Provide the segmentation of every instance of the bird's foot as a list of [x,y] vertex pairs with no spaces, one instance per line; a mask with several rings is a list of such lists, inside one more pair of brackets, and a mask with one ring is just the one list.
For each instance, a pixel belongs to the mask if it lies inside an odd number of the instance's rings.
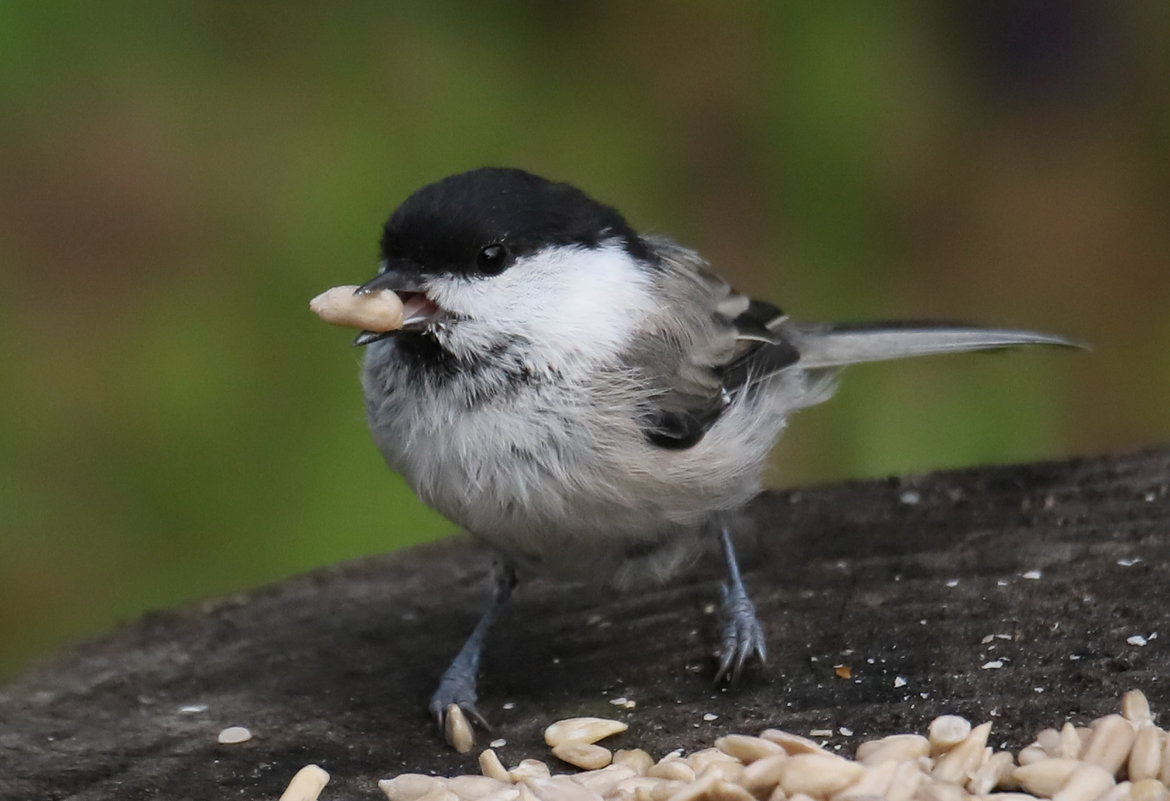
[[468,665],[461,664],[461,659],[457,657],[444,674],[429,704],[429,709],[448,744],[461,753],[467,753],[474,745],[473,725],[484,730],[490,730],[490,726],[477,708],[476,679],[474,669],[469,672]]
[[500,609],[509,599],[517,583],[515,570],[506,564],[497,562],[493,577],[494,591],[492,601],[444,674],[430,701],[429,708],[447,742],[460,753],[467,753],[474,746],[474,733],[472,723],[484,730],[490,730],[490,726],[477,709],[477,676],[487,635]]
[[725,681],[730,685],[735,685],[739,681],[746,663],[754,654],[762,664],[766,661],[766,640],[754,606],[741,582],[734,580],[722,586],[722,609],[724,620],[723,642],[715,682],[718,686]]

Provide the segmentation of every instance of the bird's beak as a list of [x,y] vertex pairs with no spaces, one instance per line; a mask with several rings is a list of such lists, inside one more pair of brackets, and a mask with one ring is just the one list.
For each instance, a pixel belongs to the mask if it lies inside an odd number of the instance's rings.
[[359,295],[381,290],[391,290],[398,294],[404,305],[404,320],[401,328],[395,331],[383,332],[363,331],[354,340],[354,346],[364,346],[402,331],[419,330],[438,318],[442,315],[442,310],[427,296],[425,283],[416,273],[389,267],[357,288],[354,293]]
[[387,289],[398,292],[423,292],[425,288],[424,284],[418,275],[407,271],[391,267],[387,267],[355,290],[355,294],[366,294],[373,291]]

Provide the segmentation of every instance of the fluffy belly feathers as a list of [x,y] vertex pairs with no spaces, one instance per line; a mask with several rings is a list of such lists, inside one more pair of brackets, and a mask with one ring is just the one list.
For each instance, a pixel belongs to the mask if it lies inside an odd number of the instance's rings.
[[[777,434],[784,418],[748,402],[728,412],[698,445],[680,452],[663,449],[644,441],[632,411],[591,418],[549,402],[526,410],[506,406],[453,410],[447,415],[413,415],[414,404],[379,411],[374,436],[390,467],[401,472],[422,500],[522,566],[568,578],[596,578],[628,583],[645,574],[665,578],[693,553],[711,513],[738,508],[757,494],[771,439],[743,437],[762,414],[773,418]],[[446,421],[438,427],[425,424],[437,419]]]

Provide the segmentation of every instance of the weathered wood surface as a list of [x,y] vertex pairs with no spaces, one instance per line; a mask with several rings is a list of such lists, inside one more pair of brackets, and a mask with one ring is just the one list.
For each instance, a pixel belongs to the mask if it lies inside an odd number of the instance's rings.
[[[847,727],[854,735],[828,738],[847,752],[858,739],[923,728],[932,717],[949,711],[995,722],[992,741],[1020,746],[1041,726],[1112,712],[1124,689],[1143,688],[1157,711],[1170,706],[1170,448],[1116,457],[959,471],[765,495],[746,514],[741,528],[746,576],[770,638],[770,662],[734,691],[712,690],[718,560],[671,584],[622,598],[539,581],[524,588],[490,641],[481,683],[481,710],[494,722],[505,762],[547,755],[540,733],[555,718],[588,713],[620,717],[632,727],[615,745],[641,744],[653,753],[708,744],[721,733],[779,726],[799,732]],[[323,799],[379,799],[375,780],[404,771],[475,772],[475,755],[454,755],[436,736],[423,707],[436,678],[471,627],[483,602],[488,558],[465,538],[321,569],[275,586],[146,618],[44,664],[0,689],[0,799],[276,798],[297,768],[315,761],[334,775]],[[234,724],[250,727],[255,738],[240,745],[217,745],[217,732]],[[637,702],[635,709],[619,709],[608,702],[621,695]],[[853,679],[838,678],[835,665],[849,665]]]

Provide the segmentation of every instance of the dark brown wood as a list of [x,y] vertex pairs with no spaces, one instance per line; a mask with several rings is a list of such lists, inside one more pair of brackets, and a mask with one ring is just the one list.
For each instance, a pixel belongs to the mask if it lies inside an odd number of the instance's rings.
[[[481,682],[481,709],[495,725],[505,762],[547,755],[540,732],[552,719],[581,714],[621,717],[632,727],[614,745],[640,745],[655,753],[706,745],[722,733],[778,726],[798,732],[846,727],[854,733],[826,738],[847,752],[858,739],[920,729],[934,716],[951,712],[994,722],[993,742],[1021,746],[1040,727],[1071,718],[1080,722],[1115,709],[1121,692],[1140,687],[1158,710],[1170,704],[1170,448],[1116,457],[970,470],[767,494],[748,510],[740,527],[746,576],[770,638],[770,662],[733,691],[712,689],[718,559],[680,580],[623,597],[540,581],[524,587],[490,641]],[[325,568],[271,587],[146,617],[102,639],[82,645],[18,678],[0,691],[0,799],[276,798],[297,768],[314,761],[332,773],[327,800],[379,798],[375,780],[402,772],[474,773],[475,755],[455,755],[438,739],[423,708],[436,678],[472,626],[486,594],[487,556],[464,539]],[[251,728],[255,738],[238,746],[217,745],[217,732],[234,723]],[[629,711],[608,703],[619,695],[637,702]],[[851,668],[851,680],[835,674],[837,664]]]

